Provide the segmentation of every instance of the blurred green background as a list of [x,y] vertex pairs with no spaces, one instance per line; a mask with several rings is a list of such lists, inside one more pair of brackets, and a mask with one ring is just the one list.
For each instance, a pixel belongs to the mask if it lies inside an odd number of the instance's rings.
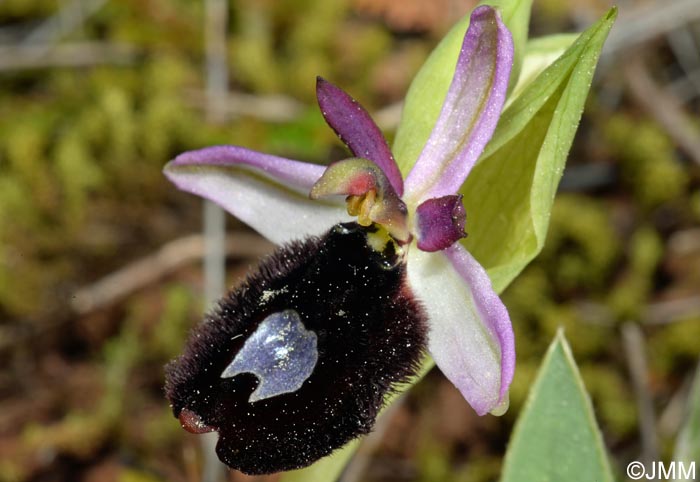
[[[374,114],[390,139],[400,115],[400,103],[416,70],[449,27],[475,5],[470,0],[341,0],[241,0],[229,3],[226,59],[230,92],[218,100],[218,122],[207,112],[204,3],[181,0],[0,0],[0,435],[0,481],[199,481],[203,462],[198,437],[182,431],[162,395],[163,365],[180,351],[188,329],[202,317],[201,201],[172,187],[161,174],[162,165],[182,151],[214,144],[237,144],[291,158],[321,163],[346,157],[346,151],[325,124],[314,102],[315,75],[321,75],[346,89]],[[565,327],[617,470],[643,455],[670,459],[700,350],[700,12],[689,1],[626,1],[620,3],[620,16],[606,48],[552,216],[546,249],[504,293],[516,333],[518,359],[509,412],[503,417],[477,417],[454,388],[437,371],[418,384],[378,428],[346,474],[345,481],[497,481],[508,437],[544,352],[559,326]],[[607,0],[535,0],[530,36],[583,29],[609,7]],[[228,280],[233,286],[270,246],[235,219],[229,218]],[[251,479],[232,472],[229,480]]]

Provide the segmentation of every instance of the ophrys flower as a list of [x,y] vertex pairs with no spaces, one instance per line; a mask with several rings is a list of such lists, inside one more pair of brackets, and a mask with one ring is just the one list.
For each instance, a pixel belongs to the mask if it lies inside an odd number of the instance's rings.
[[447,96],[436,124],[422,152],[404,181],[380,130],[357,102],[322,78],[317,81],[317,95],[323,116],[356,157],[324,167],[277,157],[234,146],[218,146],[181,154],[166,167],[166,175],[181,189],[211,199],[276,243],[287,244],[238,290],[227,295],[207,321],[193,332],[184,355],[169,366],[167,390],[175,413],[187,429],[197,432],[215,430],[221,435],[216,451],[227,464],[249,473],[265,473],[305,466],[351,439],[370,430],[387,392],[415,373],[424,348],[479,414],[502,412],[507,405],[507,392],[514,370],[514,340],[507,311],[492,288],[486,272],[458,241],[464,234],[466,214],[457,193],[493,133],[505,100],[513,54],[512,38],[494,8],[483,6],[473,12]]

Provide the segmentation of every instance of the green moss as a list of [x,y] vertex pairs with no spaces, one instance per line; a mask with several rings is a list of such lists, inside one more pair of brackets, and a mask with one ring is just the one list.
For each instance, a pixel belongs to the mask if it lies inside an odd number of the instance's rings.
[[637,427],[637,413],[635,400],[633,396],[633,390],[626,376],[622,375],[619,370],[613,370],[609,365],[587,362],[580,365],[581,374],[587,389],[592,398],[597,416],[600,421],[600,425],[617,438],[628,437],[635,434]]
[[565,292],[581,288],[590,289],[597,289],[606,283],[620,253],[619,237],[615,231],[608,207],[602,201],[578,195],[561,194],[556,201],[553,208],[550,229],[545,247],[541,256],[543,260],[555,274],[554,283],[558,290]]
[[655,332],[653,336],[649,338],[648,343],[651,363],[656,371],[665,376],[675,377],[686,369],[695,366],[700,354],[700,317],[689,315],[687,319],[674,322]]
[[439,481],[444,482],[475,482],[491,480],[497,480],[502,465],[498,458],[489,456],[470,457],[466,462],[458,466],[452,461],[448,449],[436,441],[430,443],[423,443],[417,455],[417,466],[418,476],[416,480],[423,482]]
[[141,449],[151,456],[156,456],[167,448],[173,447],[186,436],[177,420],[173,415],[172,410],[167,404],[163,404],[157,412],[150,415],[142,426],[140,435],[144,440]]
[[23,18],[27,18],[31,19],[37,16],[43,17],[49,15],[55,11],[57,7],[56,2],[51,0],[5,0],[0,3],[0,17]]
[[696,222],[700,222],[700,190],[695,189],[692,193],[690,199],[690,205],[692,213]]
[[73,226],[77,227],[83,222],[89,193],[99,188],[104,180],[103,175],[95,160],[87,150],[87,145],[80,139],[76,133],[72,132],[60,138],[56,146],[55,157],[55,168],[57,180],[62,187],[62,208],[61,213],[65,227]]
[[153,331],[150,352],[161,360],[168,360],[176,356],[181,350],[187,334],[191,326],[194,315],[193,310],[198,308],[195,297],[191,291],[180,285],[172,285],[166,289],[163,311],[156,327]]
[[334,144],[345,149],[329,129],[316,109],[310,109],[296,121],[287,124],[273,126],[268,129],[264,138],[265,142],[273,152],[278,152],[292,158],[303,159],[307,161],[320,161],[320,163],[327,163],[331,160],[327,158],[328,146]]
[[[537,358],[531,357],[525,357],[519,356],[513,381],[509,391],[510,403],[510,407],[504,416],[509,419],[514,423],[518,415],[526,400],[536,376],[539,367]],[[520,348],[523,344],[521,343],[515,347]]]
[[27,479],[28,475],[26,474],[27,470],[23,467],[19,461],[7,460],[0,460],[0,479],[4,482],[21,482]]
[[274,44],[274,30],[266,11],[259,5],[252,4],[250,8],[242,9],[238,16],[236,33],[229,42],[229,57],[231,64],[236,66],[233,75],[238,82],[248,89],[265,93],[278,92],[284,79],[275,55]]
[[451,465],[448,452],[444,446],[434,440],[432,441],[423,441],[418,452],[417,469],[419,474],[418,481],[434,481],[438,480],[443,481],[449,480],[452,472]]
[[[41,306],[37,303],[37,295],[43,287],[44,278],[41,269],[32,262],[30,257],[31,253],[24,250],[21,245],[15,245],[5,242],[0,244],[0,304],[4,310],[12,316],[20,316],[33,318],[41,310]],[[3,236],[4,239],[13,239],[9,236]],[[0,212],[2,209],[2,204],[0,204]]]
[[608,297],[608,303],[618,320],[640,319],[641,311],[646,304],[653,287],[653,278],[654,274],[663,254],[663,245],[657,232],[648,226],[642,226],[636,230],[630,241],[628,249],[628,263],[623,275],[614,286]]
[[97,412],[101,418],[112,423],[117,423],[127,408],[128,400],[124,397],[132,371],[137,365],[144,353],[145,348],[141,331],[139,327],[141,320],[138,311],[143,308],[136,305],[131,315],[126,321],[118,337],[112,338],[104,347],[103,379],[104,393],[98,407]]
[[545,337],[553,338],[559,328],[564,327],[567,339],[576,340],[573,350],[576,358],[592,358],[604,355],[606,350],[609,346],[614,326],[583,321],[580,317],[580,311],[574,303],[552,305],[543,315],[541,322],[546,329]]
[[639,202],[646,208],[651,208],[676,199],[684,193],[689,181],[688,174],[677,158],[674,144],[668,136],[657,124],[644,119],[634,118],[623,113],[612,116],[605,126],[605,135],[612,152],[619,160],[623,179],[633,191]]
[[24,207],[28,212],[33,205],[42,210],[49,209],[56,205],[55,187],[43,171],[47,161],[46,156],[53,125],[51,118],[43,118],[39,112],[30,112],[15,119],[15,123],[7,128],[7,142],[4,147],[4,157],[7,161],[5,174],[13,177],[15,181],[20,183],[32,192],[33,201]]
[[112,165],[115,172],[124,175],[129,175],[128,170],[124,168],[132,163],[135,158],[135,149],[136,125],[134,117],[134,99],[128,91],[115,87],[106,87],[99,98],[99,104],[106,117],[107,141],[105,152],[107,158]]
[[119,473],[117,478],[117,482],[164,482],[166,479],[159,477],[152,473],[146,472],[132,468],[127,468]]

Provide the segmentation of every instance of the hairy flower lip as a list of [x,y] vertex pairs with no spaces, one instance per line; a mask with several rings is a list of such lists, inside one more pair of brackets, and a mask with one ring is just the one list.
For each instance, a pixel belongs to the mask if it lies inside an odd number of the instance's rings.
[[[368,241],[375,228],[346,223],[334,226],[322,237],[311,237],[280,247],[254,270],[238,289],[230,291],[191,333],[183,354],[166,367],[166,394],[177,417],[184,407],[197,414],[194,421],[218,428],[217,454],[228,465],[249,474],[261,474],[303,467],[360,435],[369,433],[387,394],[398,384],[408,382],[416,374],[427,343],[427,320],[420,305],[406,286],[406,264],[396,260],[403,256],[390,248],[380,253]],[[293,309],[306,329],[316,334],[317,345],[311,350],[320,356],[311,374],[296,390],[257,400],[252,396],[264,383],[265,373],[245,370],[231,378],[224,376],[257,332],[268,343],[278,344],[284,331],[261,334],[264,321]],[[259,351],[263,363],[277,352]],[[297,369],[283,364],[279,370]]]
[[[512,39],[496,10],[486,5],[474,9],[457,63],[455,74],[436,124],[425,147],[404,182],[381,133],[364,109],[347,94],[323,79],[317,80],[317,93],[324,118],[355,155],[370,160],[380,167],[395,192],[407,207],[407,217],[412,220],[427,201],[448,196],[455,196],[493,132],[505,98],[513,53]],[[457,241],[445,236],[437,236],[443,240],[430,248],[436,252],[427,252],[411,242],[406,251],[407,278],[410,288],[423,303],[429,319],[430,330],[428,347],[436,363],[480,415],[490,412],[502,413],[513,374],[515,353],[513,335],[507,311],[493,289],[485,271]],[[166,174],[179,188],[213,200],[273,241],[280,244],[296,238],[318,233],[332,225],[349,219],[343,203],[330,198],[321,202],[309,200],[308,194],[323,175],[323,167],[259,153],[235,146],[221,146],[183,154],[166,166]],[[449,217],[450,236],[455,237],[461,221],[459,209],[453,205]],[[429,237],[413,222],[415,238],[422,243]],[[435,211],[442,216],[450,210]]]

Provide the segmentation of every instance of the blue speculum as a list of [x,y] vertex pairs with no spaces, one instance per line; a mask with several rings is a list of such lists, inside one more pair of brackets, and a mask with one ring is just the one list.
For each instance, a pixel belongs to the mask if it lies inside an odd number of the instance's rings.
[[299,315],[295,310],[288,309],[283,311],[270,314],[260,324],[256,330],[246,341],[233,360],[221,374],[221,378],[230,378],[242,373],[251,373],[258,378],[259,384],[249,397],[250,403],[298,390],[311,374],[318,360],[317,337],[313,331],[306,330]]

